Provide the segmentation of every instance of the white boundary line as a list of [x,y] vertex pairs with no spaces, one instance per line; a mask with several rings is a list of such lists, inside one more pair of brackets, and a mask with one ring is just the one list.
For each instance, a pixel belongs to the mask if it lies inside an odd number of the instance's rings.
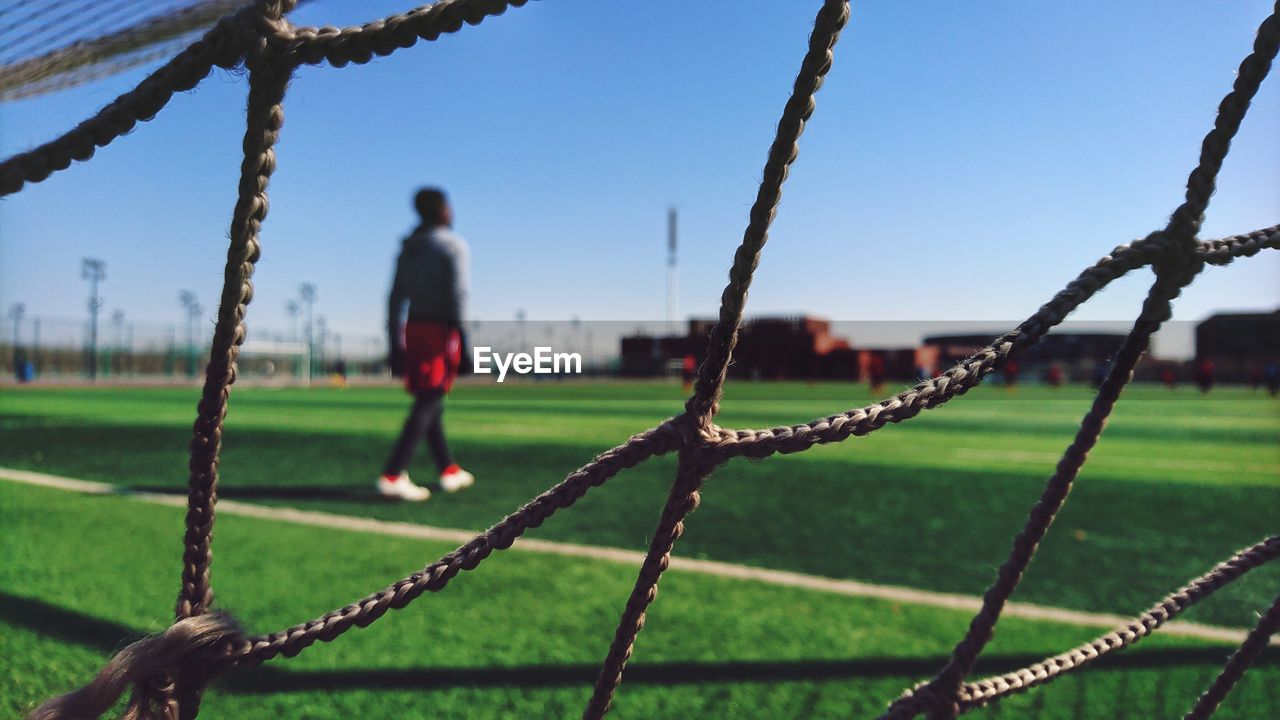
[[[980,597],[928,591],[900,586],[874,584],[714,561],[673,557],[670,567],[681,571],[817,591],[852,597],[861,597],[975,613],[982,606]],[[473,531],[439,528],[409,523],[261,505],[230,500],[218,500],[218,511],[226,514],[310,526],[424,540],[464,544],[476,536]],[[113,485],[0,467],[0,479],[37,486],[96,495],[113,495],[165,506],[186,507],[186,497],[134,491]],[[1079,626],[1111,628],[1127,625],[1132,618],[1114,614],[1089,612],[1018,602],[1008,602],[1001,616]],[[516,550],[573,557],[580,557],[638,566],[643,562],[644,554],[636,551],[525,538],[518,538],[513,546]],[[1238,644],[1248,635],[1246,630],[1173,620],[1158,629],[1159,634]],[[1280,637],[1271,642],[1280,645]]]

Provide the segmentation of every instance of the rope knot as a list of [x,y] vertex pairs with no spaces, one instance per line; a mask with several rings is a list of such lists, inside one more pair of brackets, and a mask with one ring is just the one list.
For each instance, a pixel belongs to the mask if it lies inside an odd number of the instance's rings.
[[667,419],[661,427],[674,438],[678,450],[690,449],[705,444],[705,430],[698,422],[687,413],[683,413]]
[[1154,232],[1133,244],[1136,247],[1151,248],[1157,252],[1151,267],[1158,277],[1180,289],[1189,284],[1204,267],[1204,255],[1200,250],[1200,242],[1193,236],[1174,233],[1167,229]]
[[[91,682],[78,689],[47,701],[32,711],[27,720],[80,720],[99,717],[113,706],[126,688],[133,688],[124,717],[128,720],[177,720],[174,678],[181,678],[186,682],[197,681],[207,685],[229,645],[246,638],[244,631],[234,619],[223,613],[209,613],[179,620],[162,633],[145,638],[126,647],[115,655]],[[197,697],[201,688],[183,688],[189,694]]]
[[677,450],[694,450],[714,452],[727,442],[737,442],[737,432],[723,428],[711,421],[704,422],[686,412],[670,418],[659,427],[674,438]]
[[270,46],[284,46],[294,38],[293,27],[284,16],[297,3],[291,2],[268,2],[248,3],[231,15],[223,18],[223,22],[227,22],[232,25],[243,49],[243,58],[247,61],[254,52],[263,53]]

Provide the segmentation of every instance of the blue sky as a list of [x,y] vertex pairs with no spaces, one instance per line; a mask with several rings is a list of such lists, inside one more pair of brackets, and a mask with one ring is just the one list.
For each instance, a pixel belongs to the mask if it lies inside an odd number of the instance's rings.
[[[380,332],[393,257],[413,219],[408,198],[419,184],[442,184],[453,196],[460,231],[473,245],[473,317],[507,321],[522,307],[531,319],[640,320],[664,317],[666,207],[680,208],[681,315],[714,313],[734,247],[741,237],[773,130],[803,53],[818,1],[544,0],[365,66],[302,68],[290,88],[249,324],[252,328],[288,328],[284,307],[302,281],[315,282],[330,327],[353,336]],[[1179,202],[1201,141],[1270,3],[1254,2],[1019,3],[857,3],[805,136],[750,298],[749,313],[806,312],[838,320],[1016,321],[1111,248],[1160,227]],[[105,307],[142,322],[180,323],[179,289],[195,290],[211,318],[220,283],[243,134],[244,78],[221,70],[94,158],[0,202],[0,306],[24,302],[29,315],[83,317],[87,288],[78,275],[81,256],[106,259]],[[1225,165],[1203,236],[1246,232],[1280,220],[1280,78],[1266,81]],[[136,83],[144,69],[55,95],[0,105],[0,150],[6,156],[58,135]],[[1175,319],[1195,321],[1217,310],[1280,306],[1280,254],[1266,253],[1231,267],[1209,269],[1175,306]],[[294,14],[294,22],[351,24],[408,8],[401,2],[318,0]],[[1144,271],[1115,284],[1076,314],[1083,321],[1133,318],[1151,276]]]

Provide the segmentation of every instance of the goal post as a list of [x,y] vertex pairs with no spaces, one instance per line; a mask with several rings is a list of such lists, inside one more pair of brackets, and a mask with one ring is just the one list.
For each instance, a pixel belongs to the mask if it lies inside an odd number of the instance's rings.
[[250,340],[241,345],[237,366],[237,380],[270,385],[299,385],[303,387],[310,387],[312,380],[311,353],[307,343],[264,340]]

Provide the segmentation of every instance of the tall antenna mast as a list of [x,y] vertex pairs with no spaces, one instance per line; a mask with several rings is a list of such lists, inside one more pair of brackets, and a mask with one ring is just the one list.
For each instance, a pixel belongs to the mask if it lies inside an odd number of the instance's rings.
[[678,283],[677,260],[677,211],[675,207],[668,207],[668,250],[667,273],[667,323],[674,325],[678,320]]

